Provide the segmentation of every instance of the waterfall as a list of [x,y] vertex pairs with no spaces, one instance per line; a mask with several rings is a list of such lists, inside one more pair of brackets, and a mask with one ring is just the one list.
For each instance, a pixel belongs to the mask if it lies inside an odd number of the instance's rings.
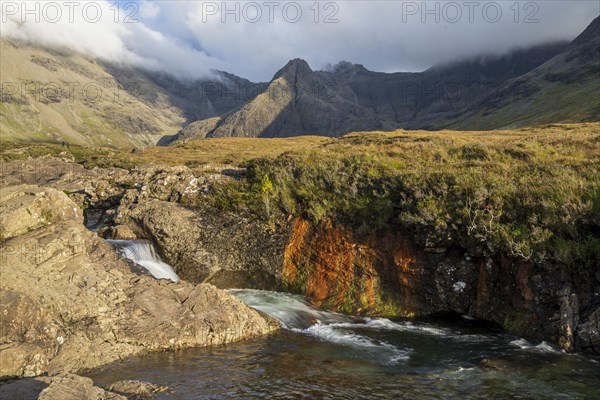
[[145,240],[106,240],[115,247],[119,255],[146,269],[149,273],[157,279],[169,279],[174,282],[179,282],[179,278],[171,266],[161,260],[151,243]]
[[[389,365],[404,362],[409,358],[410,349],[402,348],[358,332],[355,330],[379,330],[380,326],[375,326],[370,319],[340,314],[317,309],[311,306],[302,296],[284,293],[246,289],[233,289],[228,292],[250,306],[265,313],[278,320],[284,328],[300,334],[309,335],[319,340],[361,350],[361,356]],[[377,321],[390,321],[382,319]]]
[[233,289],[228,291],[248,305],[269,315],[280,321],[284,328],[292,330],[296,329],[301,330],[307,329],[314,325],[325,325],[339,323],[350,323],[363,322],[362,318],[335,313],[317,309],[311,306],[302,296],[285,293],[247,289]]

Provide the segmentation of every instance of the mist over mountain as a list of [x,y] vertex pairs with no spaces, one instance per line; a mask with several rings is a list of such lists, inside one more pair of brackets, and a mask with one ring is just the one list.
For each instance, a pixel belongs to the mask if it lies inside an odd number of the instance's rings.
[[172,74],[106,61],[64,48],[46,47],[23,40],[1,38],[2,94],[0,100],[0,125],[4,138],[24,140],[59,141],[117,147],[148,146],[198,138],[234,136],[253,137],[282,137],[302,135],[339,136],[352,131],[405,129],[437,129],[447,127],[466,129],[492,129],[544,123],[590,121],[598,120],[599,64],[599,19],[597,18],[571,43],[557,42],[513,50],[503,55],[487,54],[438,65],[421,72],[384,73],[371,71],[362,65],[346,61],[339,62],[323,71],[314,70],[304,59],[294,59],[281,68],[268,83],[256,83],[224,71],[212,70],[208,79],[177,78]]
[[[433,66],[475,57],[482,54],[504,55],[516,47],[527,48],[557,41],[569,41],[577,36],[600,10],[598,1],[496,2],[489,2],[389,1],[299,2],[281,1],[271,9],[262,2],[253,2],[258,8],[247,2],[232,2],[228,6],[221,2],[197,1],[127,1],[98,0],[77,2],[71,11],[60,2],[56,11],[42,1],[28,6],[32,14],[23,14],[27,3],[13,2],[0,9],[0,30],[3,37],[35,42],[44,46],[68,48],[101,61],[170,74],[180,79],[211,79],[213,70],[226,71],[256,81],[269,80],[277,70],[291,59],[302,57],[315,69],[344,60],[364,65],[368,70],[389,72],[402,71],[422,71]],[[58,21],[48,19],[57,12],[61,13]]]

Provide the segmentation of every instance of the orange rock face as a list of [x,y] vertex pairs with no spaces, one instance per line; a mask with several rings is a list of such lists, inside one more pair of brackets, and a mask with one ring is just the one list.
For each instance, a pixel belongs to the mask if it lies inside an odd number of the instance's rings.
[[315,227],[308,221],[298,218],[293,221],[290,238],[286,246],[282,276],[285,283],[293,290],[302,292],[317,306],[339,311],[368,314],[373,313],[399,316],[412,315],[416,310],[411,300],[413,290],[414,276],[422,273],[422,266],[419,261],[419,253],[399,234],[385,233],[379,237],[375,232],[361,238],[349,228],[334,226],[330,221],[324,222]]

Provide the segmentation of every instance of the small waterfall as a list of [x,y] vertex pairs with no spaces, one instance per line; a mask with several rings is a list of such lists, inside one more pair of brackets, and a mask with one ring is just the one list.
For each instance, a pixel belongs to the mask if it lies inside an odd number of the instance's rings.
[[[401,348],[381,340],[366,335],[360,330],[380,330],[379,326],[371,321],[385,321],[392,323],[388,320],[374,320],[319,310],[311,306],[302,296],[285,293],[245,289],[233,289],[228,292],[233,295],[251,307],[261,311],[278,320],[284,328],[301,334],[309,335],[323,341],[351,348],[360,351],[360,356],[387,365],[401,363],[408,360],[411,349]],[[384,326],[382,330],[388,330]]]
[[320,310],[313,307],[301,296],[287,293],[264,291],[248,289],[231,289],[229,292],[248,305],[265,313],[280,321],[284,328],[292,330],[304,330],[309,328],[314,325],[324,325],[340,323],[355,323],[365,321],[361,318]]
[[157,279],[169,279],[174,282],[179,282],[179,278],[171,266],[161,260],[151,243],[145,240],[107,240],[107,242],[113,245],[116,249],[119,255],[130,260],[146,269],[149,273]]

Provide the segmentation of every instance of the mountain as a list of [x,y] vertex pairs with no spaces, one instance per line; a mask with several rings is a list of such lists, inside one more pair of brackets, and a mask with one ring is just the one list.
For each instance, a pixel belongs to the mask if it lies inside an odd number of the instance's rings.
[[0,38],[0,65],[2,89],[0,93],[0,128],[3,139],[54,142],[107,146],[122,148],[154,145],[166,135],[174,135],[190,122],[218,115],[240,106],[262,91],[266,84],[256,84],[230,74],[216,71],[214,79],[199,81],[181,81],[163,73],[150,72],[102,62],[64,49],[46,48],[12,39]]
[[237,109],[218,117],[193,123],[184,129],[179,138],[218,137],[234,136],[251,137],[279,137],[303,135],[315,135],[338,136],[351,131],[373,129],[382,129],[386,127],[374,112],[363,107],[354,101],[353,94],[344,92],[342,87],[329,88],[330,83],[322,73],[314,72],[304,60],[296,59],[291,61],[279,71],[275,75],[264,91],[249,102]]
[[457,129],[484,129],[507,128],[561,122],[587,122],[600,120],[600,17],[597,17],[582,34],[572,41],[566,49],[537,68],[514,79],[509,80],[495,93],[486,97],[476,104],[451,117],[444,122],[440,121],[437,127],[447,127]]
[[553,43],[516,51],[500,56],[483,56],[435,67],[416,73],[385,73],[369,71],[363,65],[341,62],[327,71],[315,71],[302,59],[289,61],[268,83],[254,83],[223,71],[214,71],[213,78],[202,80],[180,80],[166,73],[154,72],[103,62],[63,49],[46,48],[6,38],[0,38],[1,59],[0,124],[3,139],[72,143],[126,148],[168,144],[178,140],[211,137],[285,137],[301,135],[339,136],[353,131],[405,129],[492,129],[558,122],[599,121],[600,114],[600,18],[596,18],[580,36],[570,43]]
[[303,135],[339,136],[352,131],[371,130],[388,130],[398,128],[432,128],[440,120],[444,121],[465,108],[484,99],[490,90],[497,90],[507,81],[523,74],[539,66],[565,49],[567,43],[554,43],[527,49],[517,50],[504,56],[482,57],[442,66],[435,67],[420,73],[382,73],[369,71],[361,65],[341,62],[330,71],[313,71],[304,60],[297,59],[291,61],[279,71],[261,94],[239,108],[217,117],[194,122],[181,131],[177,139],[186,140],[194,138],[233,136],[258,137],[281,137]]

